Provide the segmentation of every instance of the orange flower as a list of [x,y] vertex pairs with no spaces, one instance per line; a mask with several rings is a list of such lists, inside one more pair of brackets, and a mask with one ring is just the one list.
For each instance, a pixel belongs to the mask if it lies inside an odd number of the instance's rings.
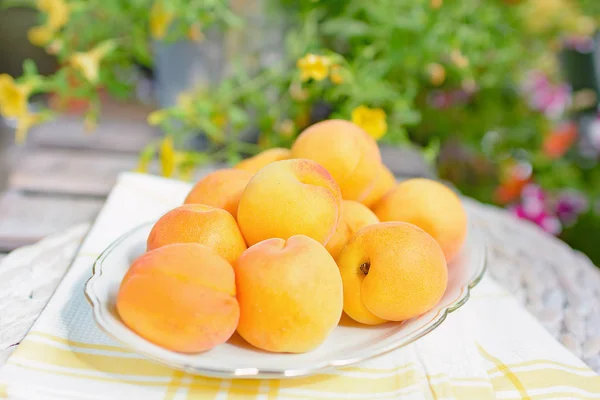
[[566,123],[545,137],[543,144],[543,151],[549,158],[554,159],[562,157],[571,147],[577,138],[578,135],[576,123]]
[[515,178],[511,180],[503,183],[498,186],[495,191],[494,195],[494,199],[497,203],[502,204],[506,204],[511,202],[515,200],[520,196],[523,189],[530,181],[529,179],[525,180]]
[[443,4],[443,0],[431,0],[430,3],[431,8],[434,9],[439,9]]
[[203,32],[202,33],[201,25],[197,23],[193,23],[190,27],[187,33],[187,35],[189,39],[196,42],[200,42],[204,40],[205,36]]
[[532,181],[531,170],[531,165],[527,163],[519,163],[514,161],[505,167],[501,177],[501,182],[494,192],[494,200],[500,204],[507,204],[519,198],[524,187]]
[[430,81],[434,86],[439,86],[443,84],[446,78],[446,70],[441,64],[437,63],[432,63],[427,66],[427,70],[429,75]]

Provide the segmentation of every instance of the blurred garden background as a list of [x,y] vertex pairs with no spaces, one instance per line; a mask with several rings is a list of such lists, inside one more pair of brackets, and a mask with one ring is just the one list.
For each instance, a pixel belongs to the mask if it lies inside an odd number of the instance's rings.
[[600,263],[600,107],[598,97],[600,86],[600,0],[277,0],[44,0],[32,1],[0,0],[0,115],[16,128],[10,142],[27,143],[28,131],[65,113],[77,113],[89,135],[93,135],[106,98],[141,102],[155,108],[147,122],[161,130],[162,135],[140,151],[138,169],[145,172],[154,158],[159,160],[161,175],[190,180],[195,169],[214,161],[232,163],[269,147],[288,147],[303,128],[325,118],[351,119],[384,145],[398,147],[417,153],[434,174],[456,186],[465,195],[509,209],[518,218],[528,219]]

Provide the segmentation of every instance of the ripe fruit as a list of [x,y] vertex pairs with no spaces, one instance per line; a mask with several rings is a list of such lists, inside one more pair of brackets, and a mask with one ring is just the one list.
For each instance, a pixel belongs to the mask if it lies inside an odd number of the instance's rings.
[[312,350],[322,343],[340,320],[343,302],[342,283],[338,269],[333,259],[320,243],[306,236],[296,234],[287,240],[279,239],[268,239],[249,248],[234,265],[236,277],[237,295],[240,306],[240,319],[237,331],[250,344],[266,351],[299,353]]
[[402,182],[389,192],[375,205],[374,211],[381,221],[402,221],[411,223],[423,229],[437,240],[444,252],[447,261],[450,262],[460,251],[465,240],[467,232],[467,215],[460,199],[455,193],[443,184],[429,179],[417,178]]
[[196,243],[206,245],[214,250],[229,262],[235,261],[247,247],[241,233],[233,217],[227,211],[202,204],[189,204],[175,208],[164,215],[156,222],[149,235],[147,242],[148,251],[170,244],[179,243]]
[[387,222],[367,226],[358,231],[345,246],[337,259],[344,286],[344,311],[352,318],[359,322],[374,325],[389,321],[402,321],[421,315],[435,306],[444,294],[447,285],[448,277],[446,262],[441,248],[437,242],[423,230],[411,224],[400,222]]
[[370,208],[371,208],[390,190],[396,185],[395,177],[393,174],[385,165],[381,164],[374,184],[372,188],[368,192],[365,198],[360,202]]
[[228,211],[235,219],[237,215],[237,209],[240,197],[247,184],[253,175],[251,172],[238,169],[221,169],[207,175],[196,183],[184,201],[185,204],[205,204]]
[[265,166],[273,162],[277,161],[286,160],[291,158],[291,152],[289,149],[281,148],[271,148],[260,153],[252,157],[246,159],[240,162],[233,167],[236,169],[244,170],[254,174],[259,170]]
[[128,327],[146,339],[169,350],[186,353],[202,352],[228,340],[235,331],[239,318],[239,307],[236,298],[235,278],[232,266],[208,247],[197,244],[186,243],[169,245],[145,253],[133,263],[123,280],[115,302],[119,316]]
[[368,225],[374,224],[379,222],[379,220],[373,212],[364,205],[358,202],[349,200],[343,200],[342,217],[337,227],[335,232],[327,243],[326,248],[335,260],[340,252],[351,237],[361,228]]
[[341,196],[339,188],[329,173],[320,165],[314,161],[303,159],[293,159],[271,163],[260,170],[249,182],[240,200],[238,211],[238,223],[248,246],[270,238],[278,238],[287,239],[296,234],[302,234],[310,237],[323,244],[327,242],[336,228],[341,212]]
[[381,162],[380,152],[375,141],[359,127],[351,122],[343,120],[325,120],[309,127],[301,133],[292,147],[292,157],[297,158],[304,158],[311,159],[319,163],[329,171],[338,184],[344,199],[360,201],[364,199],[368,192],[374,184]]

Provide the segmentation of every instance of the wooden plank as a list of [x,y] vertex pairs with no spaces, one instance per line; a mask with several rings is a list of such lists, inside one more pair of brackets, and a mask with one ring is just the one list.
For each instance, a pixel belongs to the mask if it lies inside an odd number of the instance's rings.
[[117,175],[123,171],[133,170],[137,163],[137,154],[119,154],[103,152],[94,152],[70,150],[63,150],[40,149],[34,148],[24,152],[20,158],[16,160],[9,178],[8,188],[25,191],[42,192],[56,194],[69,194],[105,197],[115,183]]
[[0,251],[4,252],[9,251],[21,246],[34,243],[48,235],[68,228],[79,223],[92,221],[103,205],[102,199],[60,197],[26,194],[11,190],[0,195]]
[[93,131],[87,132],[80,117],[71,115],[62,115],[56,120],[38,126],[32,129],[28,138],[28,146],[35,147],[97,150],[114,152],[137,153],[149,142],[159,137],[161,133],[158,129],[149,126],[144,118],[128,117],[117,114],[113,111],[99,121],[97,128]]

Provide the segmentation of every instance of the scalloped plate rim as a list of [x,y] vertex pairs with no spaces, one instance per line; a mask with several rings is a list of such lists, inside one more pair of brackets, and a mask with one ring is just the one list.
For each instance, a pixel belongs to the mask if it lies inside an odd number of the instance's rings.
[[[386,354],[392,351],[410,344],[426,335],[441,325],[449,314],[457,310],[467,302],[470,296],[470,292],[481,280],[485,274],[488,258],[486,245],[483,239],[478,239],[482,255],[482,259],[476,273],[469,282],[463,285],[459,296],[445,307],[439,309],[436,315],[428,322],[418,329],[399,340],[365,355],[361,353],[354,357],[333,360],[316,364],[310,368],[287,369],[280,371],[273,371],[255,368],[244,368],[220,369],[200,367],[186,364],[174,363],[132,346],[112,333],[104,320],[102,304],[94,290],[95,285],[103,276],[102,262],[111,252],[118,245],[137,231],[145,228],[155,221],[150,221],[139,225],[123,234],[109,245],[98,257],[95,261],[92,268],[92,275],[85,284],[84,291],[85,297],[92,309],[92,316],[97,327],[113,340],[128,349],[160,364],[189,373],[203,376],[221,378],[254,379],[281,379],[307,376],[336,368],[353,364]],[[469,229],[479,230],[470,224]]]

